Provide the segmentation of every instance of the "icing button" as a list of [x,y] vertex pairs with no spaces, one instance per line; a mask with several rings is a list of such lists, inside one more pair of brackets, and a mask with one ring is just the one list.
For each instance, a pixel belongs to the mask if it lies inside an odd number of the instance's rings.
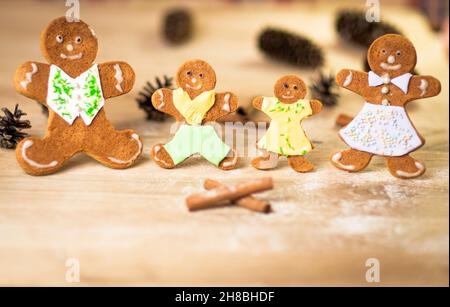
[[389,88],[386,86],[384,86],[381,90],[382,94],[386,94],[389,93]]
[[382,105],[387,106],[389,106],[390,105],[389,100],[385,99],[382,100]]

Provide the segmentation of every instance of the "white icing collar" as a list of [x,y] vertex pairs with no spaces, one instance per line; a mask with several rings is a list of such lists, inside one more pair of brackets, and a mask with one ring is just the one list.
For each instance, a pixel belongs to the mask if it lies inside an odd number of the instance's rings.
[[370,71],[368,75],[368,78],[369,86],[374,87],[376,87],[386,83],[391,83],[398,87],[400,89],[406,94],[408,93],[409,83],[413,75],[409,73],[407,73],[393,79],[382,77],[378,75],[372,71]]

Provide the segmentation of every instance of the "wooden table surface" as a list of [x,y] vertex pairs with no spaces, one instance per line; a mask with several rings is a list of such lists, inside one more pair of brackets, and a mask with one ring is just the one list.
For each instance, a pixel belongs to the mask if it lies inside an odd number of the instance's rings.
[[[338,139],[334,120],[338,113],[356,114],[363,104],[359,97],[343,90],[339,106],[305,121],[305,129],[318,146],[310,157],[317,170],[309,174],[297,174],[288,167],[285,161],[275,171],[263,172],[253,169],[246,158],[237,170],[224,173],[196,157],[174,170],[164,170],[156,166],[148,156],[152,143],[169,140],[171,123],[161,124],[147,121],[133,100],[145,81],[164,74],[172,75],[185,59],[202,58],[213,64],[218,76],[218,90],[232,90],[238,94],[242,105],[248,105],[254,95],[271,95],[274,81],[282,74],[295,73],[309,80],[317,74],[268,61],[257,51],[255,36],[265,25],[275,25],[308,34],[323,46],[327,60],[325,71],[336,71],[341,68],[361,68],[361,52],[340,43],[333,29],[333,16],[338,7],[320,4],[275,5],[250,3],[242,5],[196,3],[192,7],[196,22],[195,36],[192,41],[180,48],[168,47],[159,36],[159,24],[164,9],[173,3],[124,1],[109,3],[83,1],[80,16],[94,27],[99,37],[100,49],[98,61],[125,60],[135,68],[137,75],[136,87],[131,94],[108,101],[106,108],[108,116],[118,129],[135,128],[144,139],[144,151],[136,166],[124,171],[111,170],[82,155],[76,156],[59,174],[43,177],[27,176],[17,164],[14,151],[0,149],[0,285],[65,285],[66,261],[72,258],[80,260],[81,284],[173,285],[370,285],[365,280],[367,258],[377,258],[380,262],[382,285],[448,285],[449,255],[449,174],[448,61],[438,35],[429,32],[426,21],[416,12],[383,4],[383,17],[401,28],[415,43],[419,56],[418,71],[439,77],[443,86],[442,94],[432,99],[412,103],[409,108],[412,121],[427,140],[426,145],[414,155],[426,163],[428,171],[418,180],[404,181],[390,177],[382,159],[375,159],[367,170],[359,174],[349,174],[333,168],[326,158],[333,150],[346,147]],[[12,74],[20,63],[27,60],[43,60],[39,50],[39,33],[52,18],[65,14],[65,7],[58,2],[8,2],[3,3],[0,12],[0,105],[12,108],[18,102],[33,124],[30,134],[42,136],[45,132],[46,118],[36,103],[18,95],[12,87]],[[260,195],[271,202],[275,212],[266,216],[235,207],[226,207],[194,213],[187,212],[183,199],[189,194],[201,190],[204,178],[217,179],[227,183],[239,182],[268,175],[274,178],[276,189]]]

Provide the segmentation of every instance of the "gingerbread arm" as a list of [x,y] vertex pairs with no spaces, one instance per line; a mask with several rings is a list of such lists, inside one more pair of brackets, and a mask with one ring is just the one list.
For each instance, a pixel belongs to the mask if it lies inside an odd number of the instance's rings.
[[215,102],[213,106],[206,114],[203,122],[210,122],[214,121],[223,116],[227,115],[236,111],[238,107],[238,97],[234,94],[230,92],[224,93],[217,93],[215,97]]
[[151,99],[152,101],[152,106],[159,111],[167,114],[174,117],[176,121],[181,122],[185,120],[183,116],[179,112],[176,108],[173,103],[173,92],[171,89],[163,88],[154,92]]
[[312,111],[312,115],[319,113],[322,111],[323,107],[322,103],[318,100],[312,100],[311,99],[310,104]]
[[135,74],[133,70],[129,64],[124,62],[106,62],[108,63],[99,64],[98,66],[102,87],[103,95],[105,99],[120,96],[129,92],[133,87],[135,80]]
[[440,81],[435,78],[431,76],[412,76],[409,86],[407,102],[419,99],[427,98],[437,96],[441,91],[441,85]]
[[37,101],[46,106],[46,101],[48,89],[48,82],[50,71],[50,65],[42,63],[34,62],[26,62],[20,66],[16,71],[14,77],[14,84],[17,91],[21,94],[27,97]]
[[262,106],[264,98],[262,96],[258,96],[253,99],[252,104],[254,108],[260,111],[262,111]]
[[368,74],[364,72],[352,70],[344,69],[337,74],[336,79],[336,83],[340,86],[358,94],[361,95],[365,90],[368,86]]

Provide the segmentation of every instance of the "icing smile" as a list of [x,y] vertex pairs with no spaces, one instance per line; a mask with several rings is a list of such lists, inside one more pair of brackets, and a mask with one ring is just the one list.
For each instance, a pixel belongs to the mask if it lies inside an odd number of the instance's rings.
[[202,84],[199,84],[196,86],[195,87],[190,85],[191,84],[186,83],[186,87],[190,89],[196,90],[200,90],[202,88]]
[[282,98],[285,99],[291,99],[295,97],[291,95],[290,96],[282,95]]
[[69,56],[63,53],[61,53],[60,56],[62,59],[74,60],[78,60],[82,58],[83,57],[83,53],[80,53],[75,55],[71,55]]
[[401,64],[393,65],[388,64],[383,62],[383,63],[379,64],[381,65],[379,66],[385,70],[397,70],[401,69],[402,65]]

